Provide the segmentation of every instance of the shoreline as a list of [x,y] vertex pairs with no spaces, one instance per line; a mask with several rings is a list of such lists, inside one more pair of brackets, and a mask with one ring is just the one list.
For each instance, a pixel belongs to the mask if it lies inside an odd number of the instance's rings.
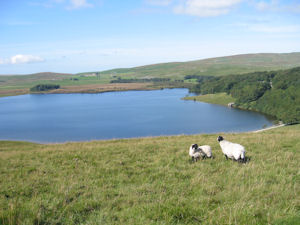
[[121,138],[101,139],[81,140],[76,141],[76,140],[72,141],[54,142],[42,142],[30,140],[16,140],[0,139],[0,143],[3,142],[23,142],[36,144],[45,145],[67,144],[70,143],[86,143],[106,141],[111,141],[132,140],[152,139],[159,138],[169,138],[185,136],[189,137],[201,135],[218,135],[222,133],[223,134],[246,134],[257,133],[265,131],[282,127],[287,126],[289,126],[286,124],[282,124],[278,125],[275,125],[265,128],[252,131],[232,132],[233,131],[224,132],[224,131],[212,133],[206,133],[186,134],[181,134],[167,135],[149,136],[131,137],[125,138]]
[[35,92],[30,92],[29,89],[20,89],[0,90],[0,98],[30,94],[97,94],[109,92],[135,91],[148,91],[165,89],[184,88],[189,89],[188,85],[177,85],[171,84],[155,83],[147,82],[145,83],[119,83],[97,84],[93,84],[73,86],[64,86],[58,89],[51,90],[47,91]]
[[268,130],[275,129],[280,127],[287,126],[286,124],[280,124],[278,125],[273,125],[273,126],[261,129],[249,132],[250,133],[257,133],[262,132]]

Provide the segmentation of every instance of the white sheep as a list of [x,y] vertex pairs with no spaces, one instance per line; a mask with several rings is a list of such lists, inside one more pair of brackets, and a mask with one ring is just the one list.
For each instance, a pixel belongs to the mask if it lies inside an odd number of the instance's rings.
[[189,153],[190,157],[192,157],[192,160],[193,162],[198,160],[200,158],[200,154],[201,153],[197,152],[198,146],[197,144],[193,144],[190,146]]
[[245,162],[245,150],[244,146],[240,145],[241,144],[234,143],[224,140],[225,139],[221,136],[219,136],[218,139],[217,139],[221,147],[222,151],[226,158],[226,159],[230,158],[236,160],[240,162]]
[[192,157],[192,161],[196,161],[201,157],[203,158],[201,159],[208,157],[206,158],[211,158],[212,156],[212,154],[211,147],[207,145],[205,145],[198,147],[198,145],[196,144],[192,144],[190,147],[189,151],[189,155]]
[[200,153],[203,159],[204,158],[213,158],[212,153],[211,146],[207,145],[202,145],[204,146],[200,146],[199,145],[198,150]]

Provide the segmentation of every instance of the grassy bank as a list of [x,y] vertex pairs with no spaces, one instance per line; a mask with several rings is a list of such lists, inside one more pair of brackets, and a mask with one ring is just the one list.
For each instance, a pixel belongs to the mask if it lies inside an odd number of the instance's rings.
[[[300,125],[280,128],[260,133],[223,134],[226,139],[243,144],[247,150],[247,156],[252,157],[248,164],[239,164],[225,159],[216,140],[218,134],[118,140],[42,145],[32,143],[0,141],[0,224],[194,224],[297,224],[300,218],[300,200],[299,195]],[[208,144],[212,146],[215,159],[191,163],[188,156],[188,149],[191,143]]]
[[230,103],[235,101],[236,100],[229,95],[225,93],[217,93],[215,94],[210,94],[195,96],[191,96],[183,98],[185,100],[191,100],[198,101],[215,104],[226,105],[227,107],[228,103]]

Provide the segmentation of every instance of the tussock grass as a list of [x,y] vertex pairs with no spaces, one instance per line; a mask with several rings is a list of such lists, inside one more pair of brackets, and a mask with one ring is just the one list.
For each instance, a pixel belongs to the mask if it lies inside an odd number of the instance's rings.
[[[300,212],[300,173],[299,168],[300,126],[296,125],[258,133],[222,134],[226,139],[243,144],[247,151],[246,155],[252,158],[248,164],[241,164],[225,159],[216,139],[219,134],[116,140],[44,145],[22,142],[0,141],[0,224],[249,224],[298,224]],[[191,143],[208,144],[212,146],[215,159],[201,160],[192,164],[187,154]]]

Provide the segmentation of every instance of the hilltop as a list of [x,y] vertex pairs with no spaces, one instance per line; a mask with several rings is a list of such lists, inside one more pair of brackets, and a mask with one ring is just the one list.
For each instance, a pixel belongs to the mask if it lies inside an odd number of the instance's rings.
[[300,66],[300,52],[296,53],[269,53],[249,54],[245,54],[212,58],[200,60],[184,62],[175,62],[156,64],[131,68],[115,69],[101,72],[101,74],[108,74],[132,77],[166,77],[180,79],[187,75],[196,75],[219,76],[234,74],[240,74],[252,72],[286,69]]

